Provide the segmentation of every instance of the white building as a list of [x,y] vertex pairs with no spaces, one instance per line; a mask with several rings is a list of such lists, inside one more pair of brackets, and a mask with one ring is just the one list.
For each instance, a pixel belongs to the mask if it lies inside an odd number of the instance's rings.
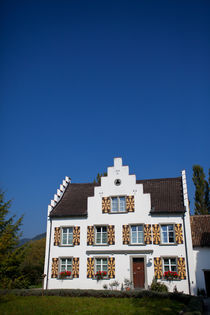
[[[121,284],[126,279],[132,280],[134,288],[148,288],[154,277],[165,283],[172,291],[175,285],[179,291],[196,294],[196,284],[190,223],[189,206],[185,171],[181,171],[183,176],[175,178],[143,180],[136,180],[136,175],[129,175],[129,166],[122,166],[122,158],[114,158],[114,167],[108,167],[107,177],[101,177],[101,184],[86,183],[82,184],[73,184],[67,176],[48,208],[46,248],[45,267],[45,289],[64,288],[97,289],[103,289],[104,284],[109,284],[115,280]],[[178,278],[170,281],[165,279],[164,274],[168,270],[178,273]],[[96,274],[99,270],[106,273],[102,280],[97,281]],[[67,270],[72,274],[63,279],[60,273]]]

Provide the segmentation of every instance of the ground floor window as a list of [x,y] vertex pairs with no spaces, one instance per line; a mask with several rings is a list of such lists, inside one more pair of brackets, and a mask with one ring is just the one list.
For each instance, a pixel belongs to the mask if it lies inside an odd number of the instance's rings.
[[177,265],[176,258],[163,258],[163,262],[164,272],[170,271],[175,272],[177,272]]

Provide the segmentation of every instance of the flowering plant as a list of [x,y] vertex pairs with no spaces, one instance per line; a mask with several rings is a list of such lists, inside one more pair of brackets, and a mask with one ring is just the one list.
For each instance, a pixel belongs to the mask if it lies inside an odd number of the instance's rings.
[[171,280],[178,279],[179,277],[177,273],[178,272],[169,271],[165,271],[163,275],[165,279],[170,281]]
[[59,275],[61,279],[64,279],[71,276],[71,271],[63,271],[62,273],[61,271]]
[[97,281],[102,280],[105,276],[106,278],[107,272],[103,271],[102,271],[98,271],[95,275],[95,276],[97,280]]

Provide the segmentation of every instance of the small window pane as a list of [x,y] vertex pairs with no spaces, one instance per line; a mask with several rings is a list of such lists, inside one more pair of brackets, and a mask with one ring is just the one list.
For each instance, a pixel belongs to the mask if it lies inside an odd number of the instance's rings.
[[121,197],[119,198],[120,202],[120,211],[125,211],[125,197]]

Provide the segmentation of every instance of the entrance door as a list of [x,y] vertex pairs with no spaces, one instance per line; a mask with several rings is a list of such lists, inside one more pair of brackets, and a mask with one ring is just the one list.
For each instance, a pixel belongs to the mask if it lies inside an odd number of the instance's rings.
[[205,280],[206,290],[207,296],[210,297],[210,271],[204,271]]
[[144,288],[145,279],[144,266],[144,258],[133,258],[133,276],[134,288]]

